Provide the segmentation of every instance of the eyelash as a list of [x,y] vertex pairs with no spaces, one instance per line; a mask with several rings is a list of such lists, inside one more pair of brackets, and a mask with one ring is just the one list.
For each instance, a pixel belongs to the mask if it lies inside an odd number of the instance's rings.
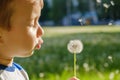
[[30,27],[37,28],[40,24],[38,22],[36,23],[32,24],[34,23],[30,24]]
[[37,18],[33,20],[30,24],[30,26],[36,28],[38,26],[38,22]]
[[30,24],[30,27],[36,28],[37,26],[38,25]]

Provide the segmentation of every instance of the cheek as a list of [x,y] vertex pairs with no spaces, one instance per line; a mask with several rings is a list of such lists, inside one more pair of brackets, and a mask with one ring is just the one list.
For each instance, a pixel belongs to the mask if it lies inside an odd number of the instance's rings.
[[29,50],[33,50],[37,42],[36,38],[35,34],[36,36],[36,31],[30,28],[27,29],[21,33],[23,35],[19,35],[22,37],[20,37],[20,41],[19,41],[21,45],[22,43],[21,47],[22,45],[23,49],[27,50],[25,51]]
[[[26,44],[26,47],[34,49],[35,46],[37,42],[36,38],[35,34],[36,36],[36,31],[35,31],[31,29],[26,32],[28,33],[24,33],[27,35],[25,36],[24,36],[22,41],[23,41],[24,44]],[[24,34],[23,33],[23,35],[24,35]]]
[[21,29],[18,31],[17,29],[16,33],[15,31],[13,35],[13,33],[9,35],[9,38],[7,42],[8,42],[7,45],[10,46],[10,50],[12,51],[12,50],[16,52],[14,53],[23,53],[24,54],[25,53],[33,50],[36,44],[36,38],[35,34],[36,36],[36,31],[35,31],[31,29]]

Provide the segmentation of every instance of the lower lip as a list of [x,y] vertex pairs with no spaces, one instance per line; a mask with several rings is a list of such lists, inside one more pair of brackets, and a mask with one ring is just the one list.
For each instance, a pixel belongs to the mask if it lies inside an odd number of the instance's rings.
[[36,50],[37,48],[39,50],[41,47],[40,43],[39,45],[38,43],[36,46]]

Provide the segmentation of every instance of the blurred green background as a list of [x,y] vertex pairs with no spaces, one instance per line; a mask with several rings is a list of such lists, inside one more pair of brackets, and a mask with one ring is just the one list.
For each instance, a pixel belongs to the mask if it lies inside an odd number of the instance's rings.
[[84,45],[84,47],[83,51],[79,54],[77,54],[77,77],[81,78],[79,79],[82,80],[120,80],[120,72],[119,74],[120,68],[120,61],[119,63],[120,57],[120,27],[112,26],[84,26],[78,27],[80,26],[75,27],[75,26],[62,27],[58,26],[60,27],[44,27],[45,33],[43,37],[44,41],[44,44],[43,44],[41,49],[36,51],[35,51],[34,55],[28,58],[20,59],[21,58],[16,58],[15,61],[23,66],[28,73],[30,78],[30,80],[67,80],[71,77],[73,76],[73,54],[69,53],[67,49],[67,43],[68,45],[69,40],[78,39],[82,41]]

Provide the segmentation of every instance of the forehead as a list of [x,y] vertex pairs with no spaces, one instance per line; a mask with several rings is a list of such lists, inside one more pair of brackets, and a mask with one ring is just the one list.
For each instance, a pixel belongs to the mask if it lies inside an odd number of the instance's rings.
[[[14,0],[13,5],[15,12],[13,13],[17,13],[15,14],[25,16],[30,16],[32,13],[39,14],[40,14],[41,10],[43,7],[43,0]],[[33,14],[33,15],[34,15],[35,14]]]
[[20,4],[24,6],[25,5],[38,5],[42,8],[43,8],[43,4],[44,6],[43,1],[44,0],[14,0],[13,4],[16,5],[20,5]]
[[42,9],[43,7],[43,0],[22,0],[25,1],[27,3],[34,4],[32,5],[37,5],[38,4]]
[[31,20],[37,17],[40,17],[41,10],[43,6],[43,0],[14,0],[13,5],[14,11],[12,16],[11,19],[12,24],[16,24],[17,22],[21,24],[23,24],[27,21]]

